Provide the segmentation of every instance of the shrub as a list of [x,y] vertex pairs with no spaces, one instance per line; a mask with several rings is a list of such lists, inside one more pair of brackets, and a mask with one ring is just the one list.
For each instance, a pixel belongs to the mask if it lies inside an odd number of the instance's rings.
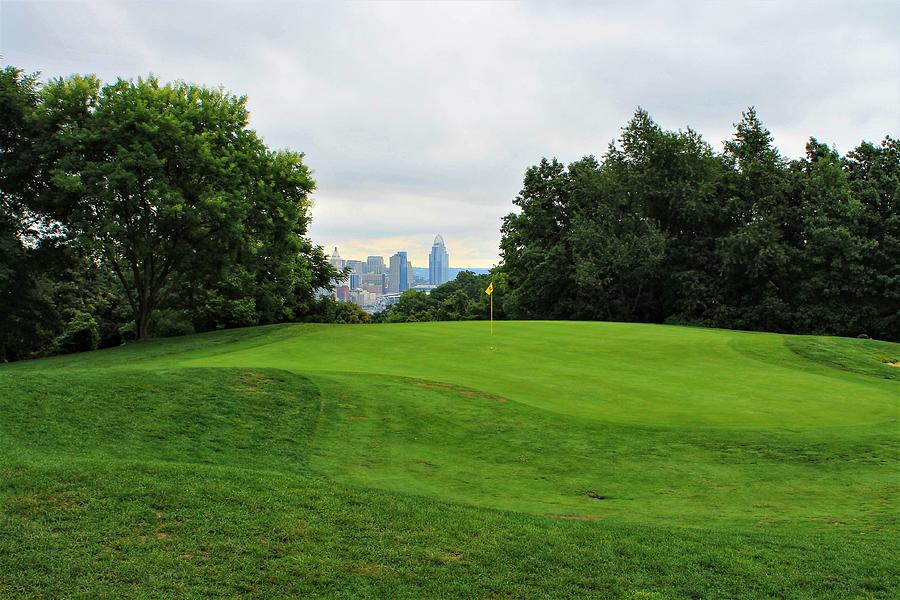
[[150,328],[150,334],[154,337],[172,337],[191,334],[195,332],[192,322],[187,312],[182,310],[158,310],[154,316]]
[[97,322],[91,314],[81,311],[74,311],[71,318],[66,323],[65,330],[58,340],[58,346],[61,353],[70,353],[93,350],[97,349],[100,339],[100,334]]

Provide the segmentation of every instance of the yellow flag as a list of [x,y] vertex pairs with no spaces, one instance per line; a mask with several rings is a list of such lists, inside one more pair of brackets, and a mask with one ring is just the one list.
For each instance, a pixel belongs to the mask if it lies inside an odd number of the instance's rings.
[[491,295],[493,292],[493,285],[492,281],[486,289],[485,288],[485,293],[489,295]]

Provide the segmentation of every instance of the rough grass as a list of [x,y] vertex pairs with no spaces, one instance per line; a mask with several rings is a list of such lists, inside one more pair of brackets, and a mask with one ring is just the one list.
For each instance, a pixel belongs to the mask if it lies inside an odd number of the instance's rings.
[[293,326],[248,329],[126,346],[119,349],[0,367],[0,597],[618,597],[622,598],[719,597],[893,597],[897,589],[900,370],[883,363],[899,354],[897,344],[832,338],[792,337],[671,327],[584,323],[501,323],[491,340],[482,323],[371,326]]

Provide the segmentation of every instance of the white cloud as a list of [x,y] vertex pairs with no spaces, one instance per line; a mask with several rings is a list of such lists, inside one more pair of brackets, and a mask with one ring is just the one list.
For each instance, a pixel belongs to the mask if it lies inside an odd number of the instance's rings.
[[344,257],[374,253],[388,255],[403,246],[422,265],[435,233],[445,234],[455,266],[488,266],[496,261],[501,216],[510,211],[525,169],[546,154],[568,162],[586,154],[601,154],[640,104],[666,128],[694,127],[718,148],[748,105],[755,105],[785,155],[798,157],[811,134],[845,152],[863,139],[876,140],[900,130],[900,5],[894,3],[650,2],[639,4],[405,3],[13,2],[0,2],[0,52],[9,63],[50,76],[92,71],[107,80],[156,73],[164,79],[184,79],[248,95],[252,125],[272,147],[304,151],[318,181],[312,236],[328,248],[338,244]]

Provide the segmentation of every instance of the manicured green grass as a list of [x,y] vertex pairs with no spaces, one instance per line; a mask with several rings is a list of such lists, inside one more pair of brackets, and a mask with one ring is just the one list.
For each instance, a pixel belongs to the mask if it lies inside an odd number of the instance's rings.
[[129,345],[113,350],[7,365],[0,372],[0,597],[623,597],[894,597],[900,586],[897,564],[900,500],[900,369],[885,364],[900,357],[900,345],[872,341],[611,323],[503,322],[490,337],[486,323],[440,323],[364,326],[301,325],[255,328]]

